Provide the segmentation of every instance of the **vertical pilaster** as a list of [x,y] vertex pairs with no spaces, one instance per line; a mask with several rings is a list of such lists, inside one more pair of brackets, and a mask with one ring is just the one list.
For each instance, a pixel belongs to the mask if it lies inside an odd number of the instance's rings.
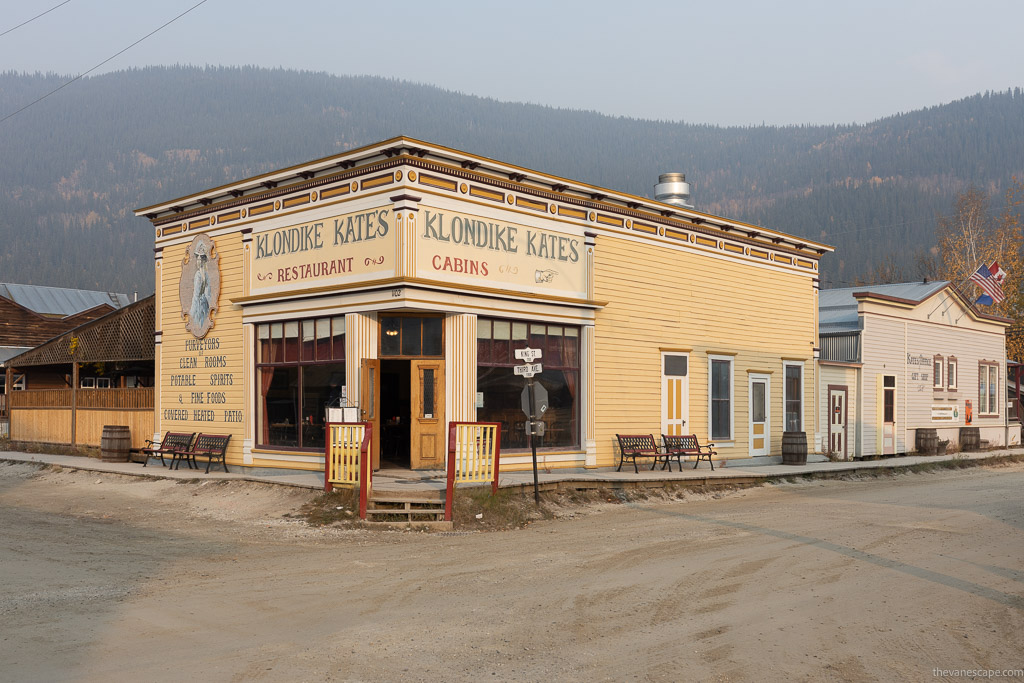
[[395,248],[395,276],[401,278],[415,276],[416,260],[416,217],[419,210],[420,197],[405,192],[390,198],[394,203],[395,227],[396,231]]
[[477,367],[477,316],[473,314],[446,314],[445,319],[445,373],[446,421],[476,421]]
[[592,232],[585,232],[586,263],[585,265],[586,271],[586,291],[587,299],[592,301],[595,296],[595,261],[596,233]]
[[158,247],[155,251],[154,271],[155,275],[154,318],[155,322],[154,341],[154,384],[153,389],[154,407],[153,442],[160,442],[162,431],[161,417],[162,413],[162,364],[163,290],[162,273],[163,249]]
[[255,389],[256,385],[255,356],[255,325],[251,323],[246,323],[242,325],[243,331],[243,439],[242,447],[243,465],[253,465],[253,456],[252,452],[255,441],[255,424],[254,413],[251,407],[256,405]]
[[[256,352],[255,341],[255,324],[245,322],[242,327],[243,383],[243,423],[242,456],[244,465],[253,465],[253,449],[255,442],[255,421],[252,406],[256,405],[255,389],[256,385],[255,356]],[[251,292],[252,252],[252,228],[246,228],[241,232],[243,249],[242,272],[242,286],[243,296],[249,296]]]
[[594,374],[595,370],[594,353],[595,346],[594,325],[584,325],[582,329],[581,370],[581,378],[582,392],[580,409],[581,413],[582,431],[586,453],[585,468],[597,468],[597,449],[596,444]]
[[346,373],[347,399],[349,405],[357,405],[360,399],[360,386],[362,359],[377,359],[379,325],[376,311],[367,313],[350,313],[345,315],[346,358]]

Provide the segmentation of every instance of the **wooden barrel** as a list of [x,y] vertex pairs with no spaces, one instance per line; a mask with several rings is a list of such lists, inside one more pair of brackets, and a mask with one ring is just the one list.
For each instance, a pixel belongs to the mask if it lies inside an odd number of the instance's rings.
[[109,462],[128,462],[130,458],[130,449],[131,443],[130,428],[126,426],[107,425],[103,427],[101,442],[101,460]]
[[788,431],[784,431],[782,441],[782,452],[783,464],[788,465],[806,465],[807,461],[807,441],[805,432]]
[[938,437],[936,428],[917,428],[915,438],[915,450],[922,455],[936,455],[938,448]]
[[980,450],[980,431],[978,427],[960,427],[959,432],[960,451],[976,451]]

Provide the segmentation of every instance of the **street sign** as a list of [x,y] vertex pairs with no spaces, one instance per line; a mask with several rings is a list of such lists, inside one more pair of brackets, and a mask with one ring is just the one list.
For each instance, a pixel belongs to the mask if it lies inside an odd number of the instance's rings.
[[515,349],[515,359],[522,360],[527,363],[531,363],[535,360],[542,358],[542,349],[523,348],[523,349]]
[[538,363],[529,364],[514,366],[514,374],[518,376],[531,377],[542,372],[542,364]]
[[544,436],[546,424],[540,420],[531,422],[528,420],[525,424],[525,430],[527,435],[536,436]]
[[529,387],[524,387],[521,396],[521,405],[523,411],[528,418],[532,416],[539,418],[548,408],[548,394],[545,388],[540,384],[535,382],[533,386],[534,396],[534,402],[533,411],[530,410],[529,399]]

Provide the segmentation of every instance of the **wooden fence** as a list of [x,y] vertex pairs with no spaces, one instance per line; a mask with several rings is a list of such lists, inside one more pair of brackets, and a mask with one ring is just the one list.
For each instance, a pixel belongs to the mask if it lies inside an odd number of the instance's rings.
[[347,423],[332,423],[327,424],[325,468],[325,491],[332,492],[334,486],[350,487],[358,490],[359,502],[359,517],[366,520],[368,503],[372,489],[372,468],[369,455],[371,451],[372,430],[369,422]]
[[[154,388],[132,388],[128,389],[81,389],[75,392],[70,389],[29,390],[13,392],[9,397],[9,426],[10,438],[15,441],[68,445],[101,446],[103,426],[112,425],[128,426],[131,434],[131,449],[143,448],[154,432]],[[76,407],[72,411],[72,397],[74,393]],[[72,431],[72,417],[74,413],[74,427]]]

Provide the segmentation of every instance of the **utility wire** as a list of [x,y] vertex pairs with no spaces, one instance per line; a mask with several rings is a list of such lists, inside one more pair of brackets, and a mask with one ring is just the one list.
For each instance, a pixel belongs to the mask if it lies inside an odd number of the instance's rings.
[[53,7],[7,30],[1,33],[0,36],[1,37],[41,17],[70,2],[72,0],[64,0],[64,1]]
[[98,64],[68,81],[51,91],[1,119],[0,124],[40,102],[99,68],[168,26],[205,3],[209,0],[201,0],[199,2],[167,22]]

